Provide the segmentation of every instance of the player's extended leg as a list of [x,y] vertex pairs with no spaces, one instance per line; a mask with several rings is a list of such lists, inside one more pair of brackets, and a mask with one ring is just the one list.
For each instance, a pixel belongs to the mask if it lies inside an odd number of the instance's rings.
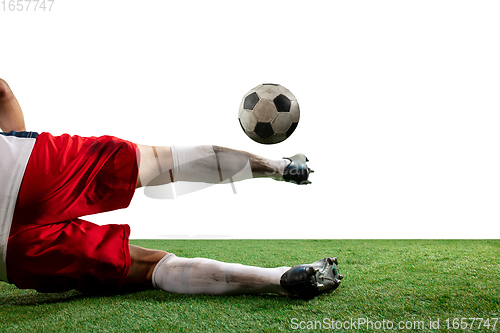
[[243,151],[217,146],[204,145],[200,146],[176,147],[161,147],[138,145],[141,157],[138,186],[150,186],[166,184],[176,181],[184,181],[214,183],[220,183],[226,181],[237,181],[245,179],[266,177],[278,180],[283,180],[299,184],[309,184],[308,177],[312,171],[306,165],[307,160],[304,155],[300,154],[287,158],[272,160]]
[[280,278],[291,267],[264,268],[227,263],[209,259],[199,258],[181,258],[163,251],[147,249],[129,244],[131,260],[131,267],[126,281],[126,285],[139,285],[161,289],[168,292],[188,294],[220,294],[265,293],[288,294],[280,285]]
[[227,263],[205,258],[182,258],[163,251],[145,249],[136,246],[130,245],[131,260],[132,264],[126,283],[152,287],[173,293],[218,295],[231,294],[255,294],[268,293],[295,296],[308,299],[337,288],[342,278],[336,265],[338,261],[334,258],[325,258],[314,263],[289,267],[264,268],[231,263]]
[[155,288],[174,293],[189,294],[203,294],[212,295],[235,294],[251,294],[270,293],[284,295],[289,294],[280,284],[281,276],[291,267],[262,268],[264,267],[249,266],[233,263],[228,263],[210,259],[200,258],[186,258],[178,257],[170,253],[162,258],[155,268],[152,277],[152,283]]

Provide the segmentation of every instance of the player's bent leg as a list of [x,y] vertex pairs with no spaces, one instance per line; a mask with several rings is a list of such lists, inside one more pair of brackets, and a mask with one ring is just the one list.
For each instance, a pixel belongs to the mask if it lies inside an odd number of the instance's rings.
[[246,179],[267,177],[277,180],[283,180],[298,184],[309,184],[308,177],[312,171],[306,165],[307,160],[303,154],[298,154],[290,158],[275,160],[269,159],[243,151],[217,146],[186,146],[159,147],[138,145],[141,156],[138,187],[160,185],[176,181],[183,181],[213,183],[232,182]]

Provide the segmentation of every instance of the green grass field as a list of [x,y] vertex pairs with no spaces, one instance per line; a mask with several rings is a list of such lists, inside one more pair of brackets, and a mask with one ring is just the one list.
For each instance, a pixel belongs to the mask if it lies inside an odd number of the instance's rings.
[[500,241],[493,240],[155,240],[133,240],[132,244],[166,250],[187,257],[200,256],[224,261],[269,267],[311,262],[328,255],[339,257],[339,268],[345,277],[341,285],[335,292],[307,301],[269,295],[263,296],[193,296],[170,294],[160,291],[148,291],[112,296],[86,296],[74,291],[57,294],[43,294],[19,289],[0,282],[0,332],[22,331],[27,332],[75,331],[84,332],[111,331],[130,331],[217,332],[221,331],[254,332],[303,331],[309,326],[324,329],[341,325],[354,332],[382,331],[392,325],[394,331],[401,324],[415,331],[447,331],[456,332],[479,331],[491,332],[500,331],[500,324],[493,318],[500,318]]

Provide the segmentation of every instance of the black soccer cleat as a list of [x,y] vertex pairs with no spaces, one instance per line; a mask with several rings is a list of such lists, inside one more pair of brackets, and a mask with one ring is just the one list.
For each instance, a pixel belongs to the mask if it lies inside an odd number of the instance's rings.
[[299,153],[291,157],[283,157],[291,161],[291,162],[285,169],[283,173],[283,178],[285,181],[301,185],[311,184],[312,183],[308,180],[309,174],[315,172],[306,166],[306,162],[309,161],[304,154]]
[[295,265],[281,276],[280,285],[287,291],[293,295],[303,299],[308,300],[327,292],[335,290],[340,284],[343,276],[339,274],[339,270],[337,266],[338,261],[337,258],[327,257],[310,264]]

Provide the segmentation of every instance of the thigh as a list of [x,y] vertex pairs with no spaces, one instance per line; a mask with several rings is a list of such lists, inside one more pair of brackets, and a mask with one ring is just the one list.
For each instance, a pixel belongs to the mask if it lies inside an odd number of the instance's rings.
[[129,225],[112,224],[101,226],[79,219],[68,221],[43,225],[23,231],[9,238],[7,252],[7,274],[10,282],[23,289],[35,289],[41,292],[57,292],[75,289],[87,291],[115,290],[124,284],[131,265],[128,241],[130,232]]
[[133,143],[109,136],[84,138],[84,137],[64,135],[55,137],[47,133],[41,133],[38,137],[27,165],[16,204],[11,231],[11,235],[41,224],[47,224],[70,220],[83,216],[128,207],[135,190],[138,176],[137,147]]

